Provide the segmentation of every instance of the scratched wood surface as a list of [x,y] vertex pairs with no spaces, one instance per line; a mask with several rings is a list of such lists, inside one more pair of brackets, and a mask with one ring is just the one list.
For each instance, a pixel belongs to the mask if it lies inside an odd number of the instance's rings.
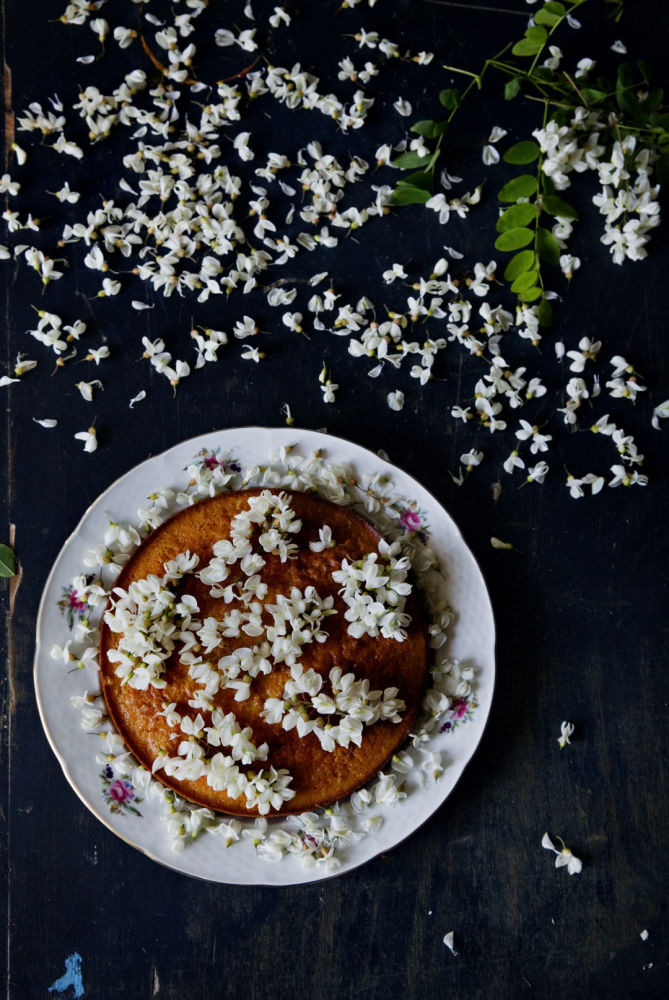
[[[6,368],[21,349],[41,358],[39,369],[5,395],[2,542],[13,524],[23,579],[12,591],[2,582],[3,637],[1,810],[8,998],[79,995],[103,1000],[158,996],[160,1000],[380,997],[515,998],[659,998],[668,995],[667,727],[667,435],[650,429],[650,410],[669,395],[666,288],[669,253],[664,226],[653,238],[649,260],[616,269],[599,240],[599,220],[591,211],[569,245],[585,262],[557,313],[557,332],[572,346],[585,333],[604,339],[606,357],[623,352],[646,377],[649,391],[637,405],[610,410],[637,438],[652,485],[573,501],[564,487],[563,462],[576,472],[609,468],[611,449],[589,434],[566,435],[553,417],[552,480],[523,490],[499,469],[511,442],[474,435],[447,415],[461,384],[473,386],[475,367],[452,349],[439,364],[440,381],[420,390],[404,371],[371,381],[340,339],[317,333],[311,342],[280,327],[261,297],[233,295],[224,308],[175,297],[144,314],[131,313],[129,299],[151,297],[146,288],[127,288],[115,301],[88,300],[100,283],[71,251],[68,279],[41,296],[37,277],[1,263]],[[481,747],[448,803],[410,840],[356,872],[315,886],[278,890],[207,885],[164,870],[102,828],[70,789],[41,729],[31,682],[35,619],[42,586],[58,551],[89,503],[114,479],[140,460],[198,432],[250,423],[281,425],[280,405],[288,401],[299,425],[326,428],[389,456],[426,484],[458,520],[490,586],[499,632],[497,697]],[[471,187],[488,177],[485,203],[466,221],[443,226],[417,206],[365,228],[324,261],[304,254],[280,276],[298,280],[328,266],[346,297],[394,301],[381,287],[379,272],[396,260],[412,260],[422,274],[449,243],[473,261],[491,259],[495,192],[508,168],[482,168],[480,151],[493,124],[508,127],[515,142],[521,125],[536,122],[536,109],[523,100],[513,109],[493,98],[493,88],[473,104],[447,142],[449,167]],[[295,2],[296,21],[280,52],[325,77],[342,55],[342,32],[379,26],[384,35],[471,69],[525,29],[522,0],[491,0],[489,7],[386,0],[330,21],[339,4]],[[123,72],[145,63],[136,48],[123,53],[110,41],[107,59],[91,69],[74,64],[74,57],[96,49],[91,31],[46,22],[62,14],[65,0],[4,0],[3,9],[7,138],[12,139],[12,114],[56,91],[70,105],[82,83],[115,86]],[[402,124],[389,106],[402,93],[423,118],[437,109],[421,82],[449,86],[449,75],[397,65],[377,85],[378,102],[365,129],[343,138],[327,120],[264,105],[273,121],[256,119],[257,149],[293,152],[315,137],[340,157],[401,136]],[[136,363],[141,335],[163,336],[186,357],[191,318],[225,328],[247,311],[273,332],[262,366],[240,361],[238,345],[221,352],[221,361],[185,381],[174,400],[166,381]],[[10,171],[21,179],[20,212],[53,217],[34,241],[53,248],[65,215],[45,192],[67,179],[90,195],[119,196],[115,163],[102,144],[82,166],[47,151]],[[623,36],[633,56],[661,68],[669,39],[669,11],[652,0],[637,0],[619,28],[606,21],[603,4],[593,0],[580,15],[584,28],[565,37],[566,57],[607,59],[611,41]],[[25,333],[40,302],[68,319],[83,316],[112,348],[112,358],[97,371],[89,364],[50,376],[50,358]],[[580,877],[556,871],[540,840],[545,830],[561,835],[585,863]],[[486,463],[459,489],[447,474],[474,442],[486,451]],[[316,378],[325,358],[341,388],[335,405],[324,406]],[[86,456],[72,438],[96,413],[101,449]],[[101,376],[106,386],[93,405],[83,402],[72,383]],[[537,366],[534,354],[511,334],[507,360]],[[561,379],[549,335],[542,367],[549,385]],[[556,741],[563,718],[577,725],[573,746],[561,752]],[[405,409],[397,415],[385,406],[385,393],[397,387],[407,394]],[[596,185],[590,177],[575,198],[584,212]],[[245,64],[226,49],[219,62],[231,74]],[[228,5],[218,3],[205,16],[228,26]],[[493,551],[492,534],[514,542],[518,552]],[[450,929],[456,932],[459,954],[455,959],[441,942]],[[31,420],[58,417],[59,429],[46,433]],[[126,402],[142,387],[150,397],[131,412]],[[108,6],[101,11],[114,24],[129,23]],[[495,503],[490,486],[500,478],[503,490]]]

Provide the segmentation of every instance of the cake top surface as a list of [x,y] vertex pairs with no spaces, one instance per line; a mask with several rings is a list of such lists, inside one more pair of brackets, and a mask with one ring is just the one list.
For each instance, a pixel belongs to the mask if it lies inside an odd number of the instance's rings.
[[362,517],[314,494],[251,489],[229,492],[197,503],[168,520],[145,539],[121,572],[101,631],[100,660],[104,694],[112,719],[129,749],[160,780],[194,802],[216,810],[243,815],[300,813],[330,804],[358,789],[374,776],[405,739],[421,703],[429,656],[427,619],[411,583],[409,561]]

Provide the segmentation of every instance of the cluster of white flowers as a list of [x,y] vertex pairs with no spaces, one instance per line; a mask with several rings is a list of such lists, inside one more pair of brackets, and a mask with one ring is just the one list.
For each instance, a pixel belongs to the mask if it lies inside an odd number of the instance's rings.
[[[637,139],[630,135],[613,142],[609,160],[602,159],[607,147],[600,143],[602,127],[616,123],[614,115],[603,121],[603,112],[578,108],[568,125],[559,125],[555,120],[533,132],[545,157],[541,168],[559,192],[565,190],[571,185],[571,172],[597,171],[602,189],[592,200],[606,220],[602,242],[610,247],[614,262],[621,265],[625,259],[638,260],[647,256],[646,245],[650,238],[650,231],[660,224],[659,185],[653,186],[650,179],[657,156],[646,149],[637,150]],[[552,232],[562,249],[566,248],[565,240],[572,234],[572,222],[559,216]],[[562,269],[569,279],[581,263],[579,258],[565,253],[559,261]],[[579,76],[585,77],[593,64],[591,60],[581,60]]]
[[405,627],[411,622],[411,617],[403,612],[407,599],[413,588],[406,580],[411,564],[407,556],[396,558],[402,549],[398,541],[389,545],[383,538],[379,543],[379,553],[370,553],[363,559],[350,563],[346,558],[341,563],[342,568],[332,573],[333,579],[342,585],[340,593],[348,608],[345,617],[350,623],[347,632],[358,639],[364,635],[380,636],[402,642],[406,637]]
[[[269,724],[281,724],[284,730],[296,729],[300,739],[312,733],[317,737],[323,750],[333,752],[336,746],[348,747],[352,743],[360,747],[362,741],[363,723],[370,726],[379,721],[400,722],[406,704],[397,697],[398,689],[393,687],[382,690],[370,691],[370,680],[357,680],[353,671],[344,675],[340,667],[333,668],[329,675],[331,695],[321,693],[324,679],[312,669],[305,671],[299,663],[291,666],[291,679],[285,686],[282,698],[267,698],[262,715]],[[340,717],[335,726],[321,718],[335,715]],[[317,713],[316,717],[311,716],[310,709]]]
[[118,664],[114,672],[126,684],[139,690],[147,690],[149,686],[162,689],[167,684],[162,675],[165,669],[164,664],[175,648],[174,639],[180,630],[187,630],[199,609],[194,598],[186,595],[179,601],[168,585],[179,580],[183,574],[192,573],[199,562],[199,556],[181,552],[172,563],[165,564],[166,575],[161,578],[155,575],[131,583],[127,591],[119,587],[114,588],[114,597],[110,609],[105,612],[104,619],[113,634],[120,636],[118,647],[110,649],[107,654],[110,661]]

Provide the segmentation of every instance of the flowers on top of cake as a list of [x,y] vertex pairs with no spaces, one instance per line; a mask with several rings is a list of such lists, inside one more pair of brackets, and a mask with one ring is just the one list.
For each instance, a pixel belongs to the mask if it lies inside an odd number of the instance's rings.
[[397,558],[402,549],[400,543],[396,541],[390,544],[381,538],[378,547],[381,559],[377,553],[368,553],[364,559],[350,563],[345,558],[342,562],[342,569],[332,573],[335,581],[342,584],[340,593],[349,610],[344,615],[350,623],[348,633],[358,639],[366,634],[375,637],[379,635],[402,642],[407,636],[405,629],[412,619],[403,610],[413,586],[405,581],[412,563],[408,556]]
[[[324,751],[333,752],[336,746],[348,747],[351,742],[358,746],[362,743],[363,722],[370,727],[380,720],[399,723],[406,706],[405,702],[397,698],[398,689],[394,687],[371,691],[369,679],[357,680],[353,672],[344,674],[340,667],[333,668],[328,675],[332,694],[321,693],[324,678],[312,669],[304,670],[301,664],[295,664],[291,669],[291,680],[286,683],[282,699],[268,698],[260,715],[270,724],[280,724],[286,732],[296,727],[298,736],[302,738],[313,732]],[[325,722],[323,716],[329,717],[340,716],[338,723]]]
[[193,615],[199,611],[196,600],[187,594],[180,601],[167,585],[180,581],[185,574],[192,573],[199,563],[199,556],[187,552],[178,554],[176,558],[164,564],[165,574],[162,578],[154,574],[130,584],[127,590],[116,586],[113,591],[116,599],[104,615],[104,619],[111,631],[120,636],[118,648],[109,650],[107,654],[110,661],[118,664],[114,673],[126,684],[139,690],[147,690],[149,686],[164,689],[166,682],[163,677],[165,662],[170,656],[181,633],[202,624],[193,620]]
[[322,600],[314,587],[308,585],[303,594],[298,588],[292,588],[290,598],[278,593],[275,604],[266,604],[265,608],[272,614],[274,620],[273,625],[267,628],[267,639],[272,642],[272,654],[275,663],[285,662],[291,667],[297,658],[302,655],[302,645],[310,643],[315,640],[321,644],[327,640],[328,634],[320,627],[323,619],[338,613],[333,607],[334,600],[331,595]]
[[[259,544],[266,554],[278,554],[282,562],[296,557],[297,544],[288,540],[289,536],[300,531],[302,524],[290,506],[290,498],[283,493],[275,495],[264,489],[260,495],[248,499],[248,509],[237,514],[231,521],[230,538],[217,541],[213,548],[214,556],[206,567],[197,574],[202,583],[213,586],[209,596],[229,601],[239,596],[243,599],[247,590],[255,590],[255,596],[261,599],[265,596],[267,589],[256,577],[265,565],[265,560],[260,552],[254,552],[250,539],[256,524],[260,529]],[[230,566],[241,560],[240,567],[245,576],[252,578],[241,589],[241,594],[234,592],[234,585],[225,589],[220,586],[229,576]]]
[[[175,705],[165,704],[163,713],[170,727],[178,726],[185,737],[178,746],[178,756],[170,757],[166,748],[161,748],[152,768],[153,775],[162,768],[168,776],[181,780],[197,780],[205,776],[208,784],[216,791],[225,791],[233,800],[245,795],[247,809],[257,807],[260,815],[266,815],[272,806],[277,812],[284,803],[294,797],[295,792],[287,787],[293,781],[287,769],[266,769],[242,771],[239,765],[247,767],[257,761],[266,761],[269,747],[266,743],[256,747],[252,742],[253,733],[250,727],[241,728],[234,713],[224,714],[217,709],[212,710],[211,726],[207,727],[200,713],[194,720],[187,716],[182,718],[174,709]],[[205,742],[209,746],[230,748],[229,755],[219,752],[210,758],[206,757]]]

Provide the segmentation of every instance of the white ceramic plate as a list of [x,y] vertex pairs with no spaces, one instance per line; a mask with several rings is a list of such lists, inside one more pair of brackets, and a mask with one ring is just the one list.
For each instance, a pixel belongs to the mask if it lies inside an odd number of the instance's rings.
[[[89,509],[63,547],[46,582],[38,617],[34,676],[38,703],[44,730],[70,784],[93,814],[118,836],[163,865],[191,876],[222,883],[252,885],[291,885],[311,882],[349,871],[396,846],[429,819],[450,794],[478,746],[489,714],[495,681],[495,631],[491,603],[481,571],[451,516],[418,481],[373,453],[346,440],[318,432],[283,428],[242,427],[202,435],[184,442],[134,468],[109,487]],[[81,557],[98,542],[108,525],[106,510],[115,521],[137,524],[137,508],[146,506],[149,493],[164,487],[184,489],[187,481],[186,469],[202,451],[237,462],[244,468],[253,463],[266,464],[270,450],[290,445],[302,456],[321,448],[328,463],[350,462],[358,475],[378,472],[388,476],[405,502],[404,529],[424,531],[446,577],[449,602],[457,617],[449,629],[448,654],[475,668],[472,695],[461,719],[455,718],[425,746],[443,755],[444,770],[436,782],[432,777],[394,806],[375,806],[368,814],[383,816],[382,829],[337,853],[342,863],[336,873],[321,866],[304,870],[296,857],[284,856],[278,864],[256,857],[251,841],[242,839],[227,850],[221,836],[203,835],[175,854],[167,837],[162,805],[139,790],[126,792],[133,797],[115,808],[95,757],[102,744],[80,726],[80,712],[71,706],[71,696],[99,690],[97,678],[87,670],[70,671],[49,654],[54,643],[63,646],[72,633],[68,630],[68,590],[75,576],[85,571]],[[419,750],[412,751],[417,764],[422,760]]]

